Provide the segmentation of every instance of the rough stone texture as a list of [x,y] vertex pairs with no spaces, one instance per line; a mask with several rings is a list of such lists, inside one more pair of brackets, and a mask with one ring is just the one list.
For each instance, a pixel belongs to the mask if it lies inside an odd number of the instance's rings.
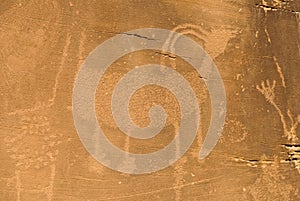
[[[15,1],[1,0],[0,5],[0,143],[0,200],[7,201],[42,201],[131,200],[265,200],[299,200],[300,158],[299,126],[300,120],[300,46],[300,0],[242,0],[128,1],[86,1],[82,0],[60,1],[21,0]],[[110,110],[110,95],[113,88],[122,75],[135,66],[151,62],[162,63],[180,71],[191,84],[197,95],[201,109],[201,126],[196,140],[184,157],[170,167],[155,173],[135,176],[119,173],[104,167],[91,157],[83,147],[76,132],[72,117],[72,91],[76,75],[83,61],[92,50],[105,40],[119,33],[146,27],[154,27],[174,30],[187,35],[200,44],[214,60],[224,81],[227,95],[227,118],[221,139],[209,157],[200,161],[197,156],[208,127],[210,114],[208,92],[201,77],[179,58],[153,51],[140,51],[121,58],[112,65],[98,86],[96,102],[97,114],[101,126],[114,144],[125,150],[140,153],[158,150],[171,141],[179,123],[179,107],[175,98],[165,89],[155,86],[146,87],[137,92],[132,99],[130,106],[132,117],[139,126],[146,126],[149,122],[147,112],[153,103],[159,103],[163,105],[170,117],[161,135],[146,142],[128,138],[116,128]]]

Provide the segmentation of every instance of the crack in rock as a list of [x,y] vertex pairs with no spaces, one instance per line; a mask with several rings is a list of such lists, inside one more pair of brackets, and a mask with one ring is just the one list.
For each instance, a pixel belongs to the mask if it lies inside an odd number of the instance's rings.
[[155,54],[159,54],[165,57],[169,57],[170,59],[175,60],[177,57],[167,53],[157,52],[159,51],[155,52]]
[[266,5],[262,4],[256,4],[256,7],[261,8],[265,10],[278,11],[287,12],[296,13],[296,14],[300,13],[300,11],[292,10],[284,8],[280,8],[273,6]]
[[300,174],[300,144],[282,144],[282,145],[286,150],[287,148],[287,151],[288,157],[284,160],[293,164],[295,169],[297,169]]
[[122,34],[130,36],[138,37],[139,38],[150,40],[155,40],[155,39],[140,35],[135,33],[131,33],[123,32],[124,33],[120,33]]

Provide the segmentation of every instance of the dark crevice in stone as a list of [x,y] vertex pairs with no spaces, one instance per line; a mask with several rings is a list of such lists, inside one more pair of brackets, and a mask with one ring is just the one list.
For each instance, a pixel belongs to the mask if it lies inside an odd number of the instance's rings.
[[134,33],[129,33],[123,32],[125,33],[120,33],[122,34],[129,35],[127,36],[132,36],[144,39],[151,40],[155,40],[155,39],[144,36]]
[[257,7],[265,9],[269,9],[273,11],[278,11],[287,12],[296,13],[300,13],[300,11],[293,10],[284,8],[280,8],[273,6],[266,5],[262,4],[256,4]]
[[174,60],[175,58],[176,60],[176,56],[171,55],[171,54],[159,52],[157,52],[159,51],[155,52],[155,54],[159,54],[165,56],[165,57],[169,57],[169,58]]

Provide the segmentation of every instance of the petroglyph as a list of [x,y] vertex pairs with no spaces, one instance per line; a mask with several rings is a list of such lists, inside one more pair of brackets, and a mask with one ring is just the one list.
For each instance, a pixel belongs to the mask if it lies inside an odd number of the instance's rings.
[[284,136],[286,137],[293,142],[297,141],[298,139],[296,131],[297,128],[299,123],[298,120],[298,116],[296,121],[295,118],[292,114],[290,110],[288,108],[286,113],[288,116],[290,121],[290,125],[289,126],[282,111],[279,107],[277,103],[275,101],[275,90],[276,82],[274,79],[271,85],[269,80],[266,80],[266,82],[262,81],[261,86],[257,85],[256,87],[259,92],[263,94],[267,102],[271,104],[276,110],[277,111],[281,121],[283,128]]
[[227,120],[225,123],[224,130],[220,140],[221,143],[239,143],[245,140],[248,135],[248,131],[245,125],[241,122],[237,120]]
[[[253,200],[261,201],[274,200],[278,201],[285,200],[290,200],[290,197],[292,197],[298,194],[298,190],[291,184],[288,183],[287,179],[280,171],[279,162],[278,158],[274,158],[275,163],[268,164],[264,164],[261,166],[262,172],[253,185],[251,186],[249,191],[251,196],[253,197]],[[262,160],[264,160],[265,156],[262,156]]]

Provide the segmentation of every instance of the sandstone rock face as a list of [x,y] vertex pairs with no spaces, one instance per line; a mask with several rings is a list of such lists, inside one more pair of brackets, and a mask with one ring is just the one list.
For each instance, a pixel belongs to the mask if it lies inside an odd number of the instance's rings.
[[[0,4],[0,67],[0,201],[42,201],[131,200],[173,200],[177,201],[208,200],[267,200],[300,200],[300,159],[300,0],[199,0],[171,1],[167,0],[153,1],[138,0],[132,1],[86,1],[82,0],[58,1],[20,0],[16,1],[2,0]],[[156,104],[161,105],[168,116],[161,132],[153,138],[144,140],[127,136],[118,127],[112,113],[112,98],[115,87],[125,74],[142,65],[153,63],[166,66],[178,72],[188,81],[196,96],[200,113],[199,126],[196,137],[187,152],[177,161],[164,169],[147,174],[127,174],[110,169],[100,163],[86,150],[74,126],[72,100],[74,84],[84,61],[93,50],[105,41],[119,34],[146,40],[152,39],[138,34],[127,35],[129,31],[142,28],[158,28],[178,32],[190,38],[205,50],[217,67],[226,91],[226,117],[221,136],[214,148],[208,156],[200,160],[198,156],[209,128],[212,115],[210,92],[205,83],[211,78],[199,74],[184,58],[166,51],[156,50],[141,50],[124,55],[112,63],[101,78],[95,94],[95,110],[99,125],[111,143],[125,152],[145,154],[161,150],[175,138],[181,127],[180,105],[175,95],[166,88],[155,85],[147,85],[137,90],[131,97],[128,108],[132,120],[138,127],[145,127],[151,123],[148,113],[151,107]],[[137,168],[135,159],[124,157],[120,164],[132,171]],[[183,140],[177,140],[174,155],[179,154]],[[179,39],[170,38],[162,43],[170,47]],[[98,154],[103,152],[96,139],[94,143]]]

